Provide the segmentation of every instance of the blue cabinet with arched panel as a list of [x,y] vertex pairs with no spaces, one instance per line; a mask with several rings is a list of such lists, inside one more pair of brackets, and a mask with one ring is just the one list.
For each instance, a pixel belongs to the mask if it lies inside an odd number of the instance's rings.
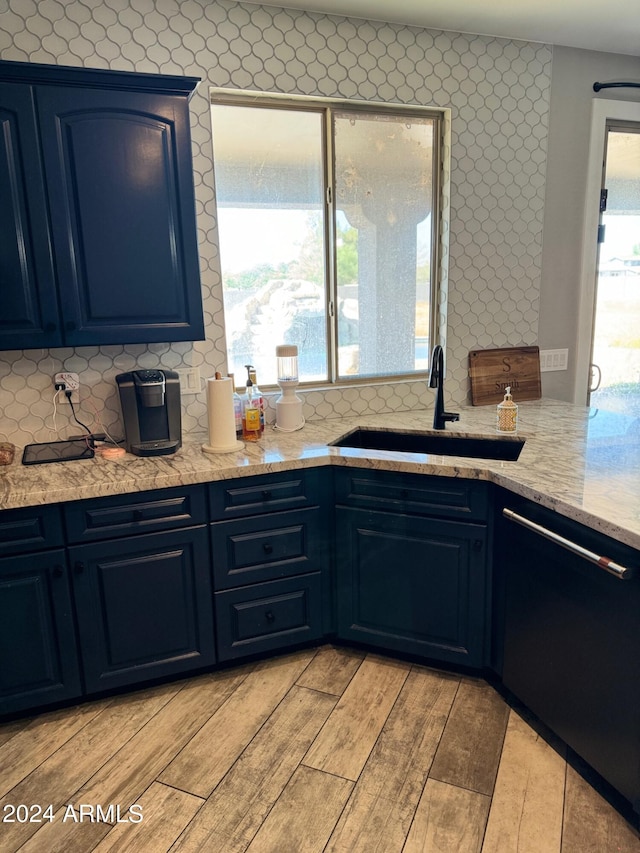
[[198,79],[7,62],[0,62],[0,119],[4,127],[0,159],[0,190],[11,203],[3,206],[3,233],[8,234],[0,259],[6,304],[0,323],[0,349],[161,342],[203,339],[204,331],[197,242],[188,101]]

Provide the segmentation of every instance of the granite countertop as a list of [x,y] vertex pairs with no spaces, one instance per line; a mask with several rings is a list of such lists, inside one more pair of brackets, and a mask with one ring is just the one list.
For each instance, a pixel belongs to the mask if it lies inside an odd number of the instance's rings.
[[[0,510],[214,481],[292,469],[330,465],[353,466],[491,481],[640,550],[640,419],[550,400],[520,403],[518,437],[527,439],[518,461],[492,461],[449,456],[329,447],[330,443],[358,426],[432,432],[432,409],[310,422],[299,432],[283,433],[268,427],[259,443],[246,443],[243,449],[229,454],[208,454],[201,450],[208,436],[187,435],[182,448],[172,456],[141,458],[128,454],[112,462],[98,457],[88,460],[26,466],[21,465],[21,447],[12,465],[0,467]],[[460,407],[460,421],[447,425],[446,433],[495,437],[495,407]]]

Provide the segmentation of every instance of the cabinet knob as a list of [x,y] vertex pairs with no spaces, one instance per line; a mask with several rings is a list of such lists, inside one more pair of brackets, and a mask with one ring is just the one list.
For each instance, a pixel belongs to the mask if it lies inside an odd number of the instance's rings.
[[85,571],[85,566],[84,562],[80,561],[76,561],[74,564],[74,572],[77,574],[81,574]]
[[272,499],[272,492],[269,490],[263,490],[262,493],[263,500],[267,501]]
[[52,574],[54,578],[58,578],[62,577],[64,573],[64,568],[60,565],[55,565],[52,570]]
[[141,521],[144,519],[144,515],[143,511],[139,509],[135,509],[133,512],[133,520],[136,521]]
[[479,539],[475,539],[473,543],[473,547],[474,551],[478,551],[482,550],[483,546],[483,541]]
[[266,554],[270,554],[273,552],[273,548],[271,544],[267,543],[263,543],[263,549]]
[[275,621],[275,616],[271,610],[265,612],[265,619],[269,622],[271,623]]

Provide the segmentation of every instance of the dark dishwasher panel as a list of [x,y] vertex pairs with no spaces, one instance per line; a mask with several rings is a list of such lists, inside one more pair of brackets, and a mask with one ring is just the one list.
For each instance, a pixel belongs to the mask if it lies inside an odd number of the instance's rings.
[[640,583],[637,552],[533,504],[511,502],[507,505],[521,516],[575,543],[606,556],[633,570],[629,579],[624,580],[512,520],[503,517],[500,523],[499,567],[504,582],[504,645],[503,684],[640,811]]

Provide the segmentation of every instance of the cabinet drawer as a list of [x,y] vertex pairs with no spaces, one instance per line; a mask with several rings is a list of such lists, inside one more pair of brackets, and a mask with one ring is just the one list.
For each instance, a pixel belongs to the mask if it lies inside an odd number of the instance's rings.
[[63,538],[59,506],[41,506],[0,511],[0,556],[22,553],[29,551],[40,550],[57,547],[63,544]]
[[215,588],[218,590],[323,569],[326,546],[321,540],[323,534],[319,509],[309,509],[283,513],[276,516],[258,516],[254,518],[211,524]]
[[64,508],[69,540],[73,542],[85,542],[201,524],[206,521],[206,496],[204,488],[193,487],[161,490],[109,497],[69,504]]
[[285,648],[292,645],[321,638],[322,634],[322,594],[320,572],[291,578],[215,593],[215,606],[219,659],[223,661],[261,652]]
[[323,493],[324,484],[328,481],[323,476],[328,473],[320,469],[302,470],[283,472],[267,476],[250,477],[218,482],[210,485],[211,520],[217,520],[262,514],[268,512],[302,508],[320,503]]
[[337,469],[335,473],[335,493],[336,503],[358,507],[392,511],[397,513],[459,518],[470,520],[485,520],[488,512],[488,484],[478,481],[410,474],[402,474],[356,469]]

